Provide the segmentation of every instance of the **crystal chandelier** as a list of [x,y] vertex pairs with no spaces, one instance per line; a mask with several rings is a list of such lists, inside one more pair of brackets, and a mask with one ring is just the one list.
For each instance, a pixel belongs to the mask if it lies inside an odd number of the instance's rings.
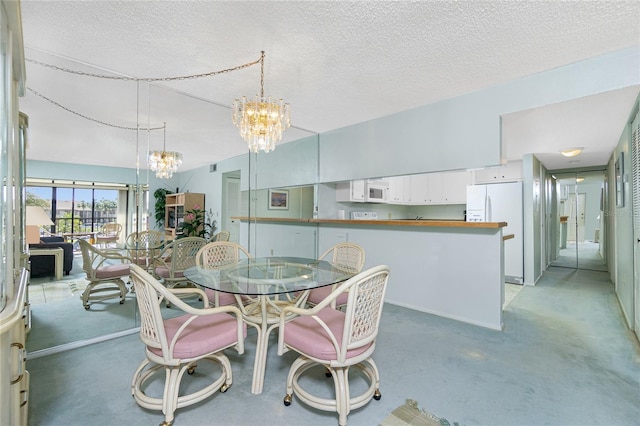
[[281,141],[283,131],[290,127],[290,106],[281,99],[275,101],[270,96],[265,99],[264,94],[264,62],[265,52],[262,50],[260,61],[261,66],[260,83],[260,96],[256,95],[254,99],[250,100],[243,96],[241,100],[236,98],[233,105],[232,116],[233,124],[238,128],[241,136],[248,144],[250,150],[255,153],[262,150],[266,153],[275,149],[275,144]]
[[150,151],[148,159],[148,164],[151,170],[155,172],[157,178],[172,178],[173,174],[182,163],[182,154],[177,152],[166,151],[166,124],[165,122],[163,128],[164,134],[163,151]]

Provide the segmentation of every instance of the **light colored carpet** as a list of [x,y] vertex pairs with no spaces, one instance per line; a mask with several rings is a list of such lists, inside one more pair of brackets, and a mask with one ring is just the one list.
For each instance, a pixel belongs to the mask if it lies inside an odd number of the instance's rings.
[[408,398],[405,403],[393,410],[391,414],[381,422],[381,426],[450,426],[451,424],[448,420],[436,416],[418,407],[418,402]]

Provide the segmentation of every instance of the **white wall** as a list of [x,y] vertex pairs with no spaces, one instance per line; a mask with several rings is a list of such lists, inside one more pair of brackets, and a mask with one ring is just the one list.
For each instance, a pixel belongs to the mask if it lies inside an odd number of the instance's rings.
[[[608,210],[604,215],[612,222],[613,230],[609,243],[608,267],[611,279],[615,283],[616,293],[628,326],[633,329],[635,320],[634,287],[634,250],[633,217],[631,198],[631,134],[630,123],[633,117],[631,117],[628,125],[624,128],[618,144],[609,162],[609,180],[610,184]],[[614,164],[620,153],[624,154],[624,170],[628,177],[627,182],[623,183],[625,202],[624,207],[616,206],[615,175],[615,168]],[[636,102],[636,111],[640,103]]]

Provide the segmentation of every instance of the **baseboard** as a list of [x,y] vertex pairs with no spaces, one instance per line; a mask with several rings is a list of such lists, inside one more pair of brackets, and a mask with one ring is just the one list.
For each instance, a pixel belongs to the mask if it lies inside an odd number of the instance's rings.
[[118,338],[137,333],[140,331],[140,327],[130,329],[101,336],[91,339],[77,341],[44,349],[27,353],[27,360],[33,359],[58,353],[82,347],[101,342]]

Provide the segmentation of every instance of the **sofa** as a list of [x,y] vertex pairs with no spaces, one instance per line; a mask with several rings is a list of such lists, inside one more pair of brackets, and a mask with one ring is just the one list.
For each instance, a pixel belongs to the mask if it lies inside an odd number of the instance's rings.
[[[69,275],[69,274],[73,267],[73,244],[69,242],[65,242],[63,237],[53,236],[48,237],[41,237],[41,240],[39,244],[29,244],[29,248],[54,248],[59,247],[63,249],[63,267],[64,275]],[[53,255],[48,256],[34,256],[30,258],[30,269],[32,277],[37,277],[49,275],[55,275],[55,260]]]

